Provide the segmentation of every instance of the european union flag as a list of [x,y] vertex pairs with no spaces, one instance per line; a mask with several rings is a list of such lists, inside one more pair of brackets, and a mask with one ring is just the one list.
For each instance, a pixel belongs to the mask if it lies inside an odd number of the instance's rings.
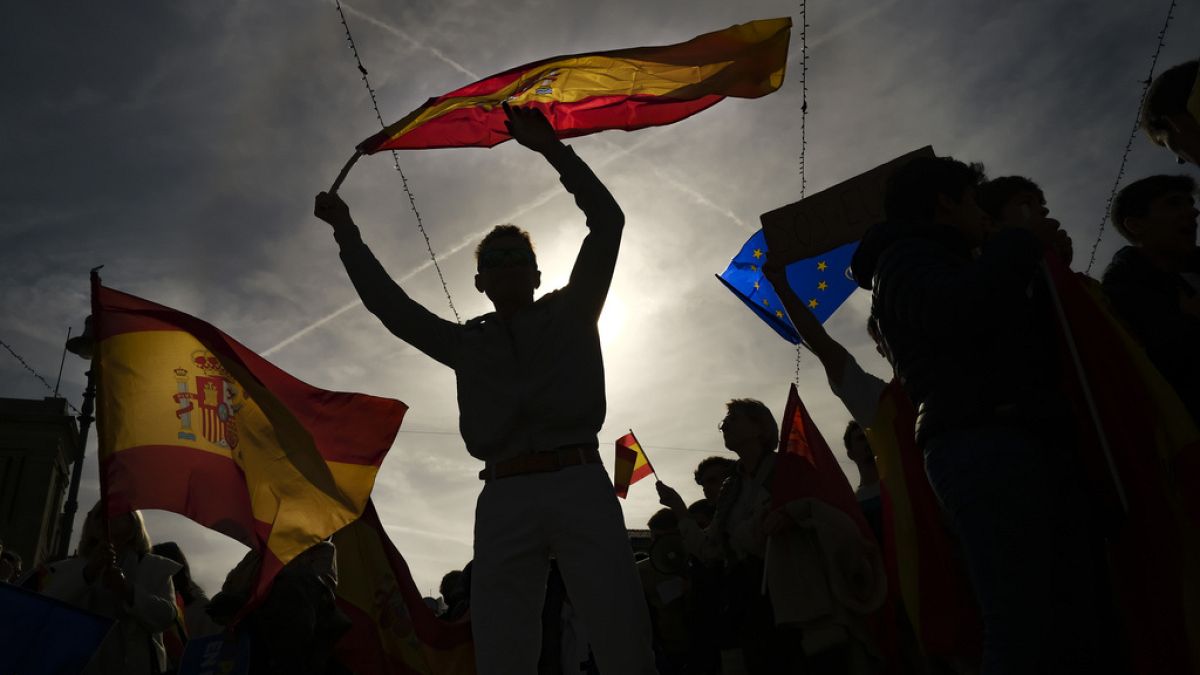
[[61,673],[77,673],[83,670],[113,625],[112,620],[77,609],[62,602],[16,586],[0,583],[0,672],[27,675],[53,675]]
[[[785,269],[789,286],[823,324],[858,286],[850,273],[850,263],[859,242],[850,242],[821,255],[789,264]],[[801,342],[800,336],[790,321],[775,290],[763,275],[762,265],[768,255],[764,233],[760,230],[749,238],[718,279],[782,337],[795,345]]]

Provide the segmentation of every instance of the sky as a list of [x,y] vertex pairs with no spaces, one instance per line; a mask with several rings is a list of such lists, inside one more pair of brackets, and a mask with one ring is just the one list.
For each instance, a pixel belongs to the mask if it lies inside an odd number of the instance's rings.
[[[479,465],[459,438],[453,373],[391,336],[360,304],[341,266],[329,227],[312,217],[313,194],[327,188],[358,142],[379,129],[331,0],[140,2],[122,3],[20,3],[7,8],[0,34],[0,163],[0,337],[53,384],[68,326],[79,332],[88,310],[88,269],[102,264],[104,284],[204,318],[312,386],[398,398],[411,408],[377,479],[374,498],[382,520],[425,593],[470,558]],[[1051,210],[1075,240],[1077,271],[1087,267],[1167,6],[1165,1],[809,0],[806,179],[810,194],[919,146],[986,165],[989,175],[1024,174],[1042,185]],[[633,132],[612,131],[569,141],[611,190],[626,214],[625,238],[601,324],[609,411],[599,441],[610,472],[615,438],[633,428],[662,478],[690,501],[701,496],[691,471],[706,456],[725,453],[716,427],[730,398],[758,397],[780,416],[796,371],[795,352],[714,279],[757,227],[760,214],[800,198],[800,41],[794,31],[787,78],[778,93],[756,100],[729,99],[676,125]],[[800,15],[798,1],[622,0],[591,4],[537,0],[351,0],[343,6],[387,122],[395,121],[429,98],[510,67],[554,55],[671,43],[756,18]],[[473,285],[473,246],[493,225],[513,221],[535,239],[545,292],[564,284],[586,226],[546,162],[512,142],[495,148],[406,151],[399,156],[456,307],[463,319],[491,311]],[[375,255],[412,296],[443,317],[453,318],[389,156],[360,160],[341,190]],[[172,514],[146,515],[152,539],[180,541],[200,584],[212,594],[245,550],[241,545]],[[858,476],[839,448],[848,413],[832,395],[816,358],[805,353],[799,368],[799,393],[855,484]],[[859,290],[825,325],[870,371],[888,378],[863,329],[870,296]],[[1195,57],[1200,5],[1180,2],[1158,69]],[[1127,181],[1155,173],[1196,173],[1138,135],[1126,166]],[[40,398],[50,393],[7,352],[0,352],[0,397]],[[658,506],[651,481],[642,482],[622,505],[628,527],[642,527]],[[87,364],[68,355],[60,392],[79,407]],[[94,432],[86,452],[80,514],[98,498]],[[1105,226],[1092,273],[1097,276],[1122,242]]]

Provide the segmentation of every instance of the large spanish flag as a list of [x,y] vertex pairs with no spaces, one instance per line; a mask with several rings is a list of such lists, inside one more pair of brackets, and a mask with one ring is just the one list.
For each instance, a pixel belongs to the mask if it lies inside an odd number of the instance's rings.
[[1082,441],[1081,469],[1092,482],[1092,494],[1104,497],[1094,510],[1114,514],[1109,529],[1109,562],[1134,672],[1151,674],[1200,673],[1200,518],[1200,431],[1176,394],[1123,325],[1111,314],[1095,280],[1072,272],[1054,256],[1047,256],[1046,267],[1066,330],[1060,331],[1064,362],[1076,366],[1066,379],[1065,391],[1077,401]]
[[407,408],[398,401],[359,394],[324,391],[297,380],[204,321],[175,310],[103,286],[93,277],[93,326],[97,343],[92,365],[97,375],[99,451],[102,490],[110,515],[137,509],[161,509],[179,513],[262,552],[264,561],[257,591],[264,591],[278,569],[296,555],[355,520],[365,508],[378,469],[397,432]]
[[618,497],[627,498],[629,486],[655,472],[647,457],[632,431],[616,441],[615,448],[614,486]]
[[864,431],[876,460],[882,484],[884,535],[882,545],[889,578],[898,595],[924,653],[930,656],[970,663],[980,661],[982,649],[982,624],[964,564],[946,527],[937,501],[925,473],[923,456],[915,441],[916,410],[897,380],[892,380],[881,395],[875,418]]
[[357,150],[368,155],[382,150],[454,147],[491,147],[508,139],[502,103],[540,108],[561,138],[579,136],[609,129],[631,130],[673,123],[716,104],[726,97],[755,98],[767,95],[783,85],[791,23],[789,17],[754,21],[700,36],[683,43],[659,47],[644,47],[555,57],[517,67],[431,99],[405,117],[360,143]]
[[334,535],[339,572],[338,605],[353,621],[352,627],[337,645],[336,652],[344,664],[357,675],[475,675],[475,663],[469,616],[453,622],[439,620],[424,602],[404,559],[386,533],[372,505],[368,504],[366,511],[361,518]]

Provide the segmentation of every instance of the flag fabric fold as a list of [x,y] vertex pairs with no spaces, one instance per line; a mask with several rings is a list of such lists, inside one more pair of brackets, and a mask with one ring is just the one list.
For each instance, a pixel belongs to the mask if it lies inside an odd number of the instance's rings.
[[781,428],[779,456],[771,486],[772,508],[779,508],[796,499],[809,498],[818,499],[843,512],[853,520],[865,540],[874,541],[875,536],[858,504],[853,490],[830,448],[812,420],[793,383],[790,390]]
[[[716,278],[744,303],[759,318],[784,339],[798,345],[802,340],[789,318],[776,290],[763,274],[762,267],[767,258],[768,249],[763,231],[759,230],[746,241],[723,273]],[[841,246],[815,257],[790,263],[785,268],[789,287],[804,302],[822,324],[841,306],[857,287],[850,272],[850,262],[858,245],[856,241]]]
[[534,107],[543,112],[560,137],[580,136],[608,129],[632,130],[673,123],[710,107],[726,97],[757,98],[777,90],[783,82],[791,23],[789,17],[748,22],[670,46],[634,48],[554,57],[519,66],[434,98],[357,146],[359,151],[367,155],[384,150],[459,147],[490,147],[509,139],[501,103]]
[[[1082,475],[1091,480],[1091,491],[1099,506],[1093,510],[1108,515],[1109,566],[1135,672],[1155,673],[1200,672],[1200,580],[1194,571],[1200,567],[1200,432],[1170,384],[1159,373],[1140,346],[1110,310],[1095,280],[1072,272],[1062,262],[1048,255],[1045,268],[1061,312],[1059,337],[1063,363],[1067,364],[1063,391],[1076,402]],[[1088,396],[1094,406],[1095,418],[1089,413]]]
[[875,417],[870,426],[864,430],[880,474],[883,505],[883,550],[889,580],[902,602],[912,628],[926,655],[965,662],[978,662],[982,652],[982,624],[961,556],[945,525],[939,505],[926,476],[923,456],[915,442],[916,409],[898,382],[893,379],[882,392]]
[[336,646],[338,658],[356,675],[474,675],[475,665],[469,616],[454,622],[441,621],[424,602],[404,559],[386,533],[372,504],[368,504],[363,516],[334,535],[339,572],[337,604],[352,620],[352,627]]
[[264,561],[256,591],[260,595],[280,568],[298,554],[358,518],[366,505],[379,467],[398,430],[407,407],[399,401],[360,394],[324,391],[294,378],[206,322],[170,308],[105,287],[93,278],[93,322],[96,344],[93,368],[97,374],[97,422],[102,494],[111,516],[134,509],[161,509],[178,513],[262,552]]
[[655,472],[646,454],[631,430],[615,442],[615,450],[614,486],[618,497],[627,498],[629,486]]

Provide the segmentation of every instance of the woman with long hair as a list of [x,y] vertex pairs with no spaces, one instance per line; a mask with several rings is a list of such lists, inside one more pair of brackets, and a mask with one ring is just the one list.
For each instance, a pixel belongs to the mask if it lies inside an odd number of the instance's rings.
[[116,620],[112,634],[105,640],[86,672],[128,675],[150,675],[166,672],[167,663],[161,632],[171,627],[176,617],[175,594],[172,577],[181,567],[178,563],[151,553],[151,545],[141,513],[134,511],[104,519],[98,503],[86,517],[75,556],[50,565],[43,593],[81,608]]

